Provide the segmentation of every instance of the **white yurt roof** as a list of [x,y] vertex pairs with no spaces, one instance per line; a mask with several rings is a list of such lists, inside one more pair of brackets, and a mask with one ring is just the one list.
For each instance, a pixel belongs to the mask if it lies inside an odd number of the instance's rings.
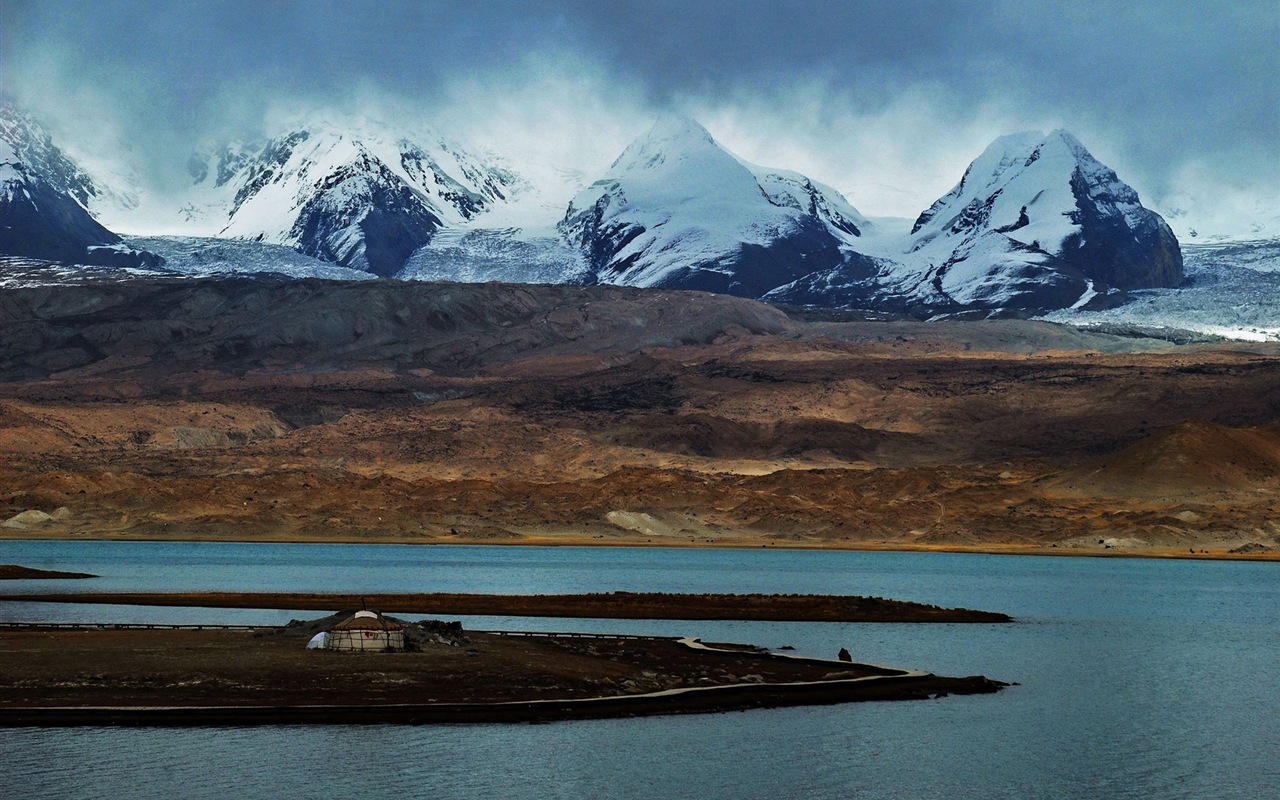
[[333,631],[368,630],[400,631],[404,628],[396,621],[383,617],[374,612],[366,611],[359,611],[349,618],[339,623],[332,628]]

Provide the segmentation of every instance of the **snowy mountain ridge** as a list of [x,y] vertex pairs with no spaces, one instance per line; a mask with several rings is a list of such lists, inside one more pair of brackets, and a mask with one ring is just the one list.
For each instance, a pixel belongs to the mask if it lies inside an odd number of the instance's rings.
[[[1138,235],[1158,236],[1169,229],[1159,217],[1142,206],[1135,191],[1097,160],[1069,132],[1058,130],[1047,135],[1024,133],[999,138],[971,164],[959,184],[922,213],[913,227],[909,253],[924,257],[915,263],[932,267],[941,290],[961,303],[981,302],[992,290],[1010,292],[1027,276],[1040,279],[1055,259],[1080,262],[1102,259],[1072,258],[1074,252],[1092,247],[1085,229],[1087,221],[1096,223],[1088,233],[1100,237],[1103,223]],[[1178,284],[1180,271],[1155,276],[1101,269],[1078,263],[1082,277],[1121,289]],[[1086,220],[1090,204],[1096,211],[1094,220]],[[1063,269],[1050,278],[1069,277]]]
[[[732,154],[695,120],[668,115],[635,139],[597,180],[543,166],[521,176],[492,154],[468,151],[423,128],[391,127],[373,120],[312,118],[291,121],[269,139],[207,147],[188,164],[192,191],[164,211],[163,231],[187,234],[133,240],[167,259],[166,270],[190,276],[234,272],[355,280],[380,275],[406,279],[559,283],[601,283],[705,289],[788,303],[850,306],[921,315],[1051,313],[1057,321],[1149,319],[1171,327],[1181,313],[1205,331],[1238,330],[1269,337],[1280,324],[1260,290],[1275,266],[1275,240],[1203,246],[1188,242],[1185,282],[1176,239],[1160,217],[1144,208],[1135,192],[1066,131],[1015,134],[998,139],[970,165],[955,186],[913,221],[869,220],[835,189],[793,171],[761,167]],[[81,211],[111,209],[111,220],[136,220],[125,228],[148,233],[158,208],[131,207],[63,152],[33,119],[6,105],[0,109],[0,195],[27,204],[3,213],[29,227],[50,220],[57,198],[39,199],[32,174],[42,174],[77,225],[52,228],[52,236],[76,241],[57,260],[117,262],[128,248]]]
[[183,207],[192,233],[265,242],[293,247],[306,254],[344,266],[386,276],[396,274],[413,251],[428,242],[439,228],[469,220],[524,188],[518,176],[493,156],[472,154],[427,130],[416,131],[411,139],[370,121],[360,120],[341,125],[308,121],[262,142],[225,146],[192,159],[188,166],[195,182],[192,193],[198,199]]

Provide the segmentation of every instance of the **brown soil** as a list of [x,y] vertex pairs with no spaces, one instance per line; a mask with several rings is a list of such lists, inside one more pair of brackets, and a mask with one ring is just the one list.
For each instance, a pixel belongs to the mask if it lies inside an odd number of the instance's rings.
[[[693,650],[672,640],[503,636],[471,632],[463,646],[426,645],[420,652],[351,654],[303,649],[309,635],[283,628],[256,631],[33,629],[0,629],[0,674],[6,675],[6,691],[0,695],[0,724],[64,724],[96,720],[93,708],[195,708],[185,712],[185,725],[210,720],[229,722],[301,721],[286,714],[291,707],[318,708],[326,713],[309,717],[314,721],[341,719],[343,706],[361,712],[355,721],[377,720],[376,707],[390,710],[381,719],[402,720],[391,707],[417,706],[415,720],[430,720],[432,706],[446,707],[445,719],[494,719],[658,713],[862,699],[910,699],[948,692],[996,691],[1000,685],[984,679],[929,678],[885,686],[827,686],[834,694],[792,692],[776,684],[832,681],[876,675],[893,675],[895,671],[866,665],[784,659],[747,648],[718,652]],[[751,683],[742,694],[725,693],[712,703],[657,699],[642,703],[566,712],[537,706],[500,710],[493,715],[449,706],[635,695],[687,687],[728,686]],[[222,716],[204,713],[220,707],[257,707],[255,714]],[[85,709],[85,713],[42,714],[29,709]]]
[[1280,474],[1280,426],[1234,429],[1197,421],[1169,427],[1106,456],[1097,457],[1053,477],[1049,484],[1062,493],[1135,498],[1158,497],[1172,487],[1180,488],[1187,496],[1249,492],[1274,481],[1275,475]]
[[0,580],[43,579],[81,579],[99,577],[92,574],[39,569],[9,564],[0,564]]
[[835,547],[1280,558],[1280,358],[1266,345],[1173,345],[1022,322],[808,321],[758,303],[704,294],[573,287],[350,285],[319,282],[189,281],[177,283],[13,290],[0,297],[0,521],[28,510],[70,509],[57,520],[0,529],[0,535],[312,541]]
[[619,592],[604,594],[553,595],[379,594],[354,595],[295,593],[73,593],[0,596],[0,601],[57,602],[231,608],[262,608],[310,610],[372,606],[388,612],[429,614],[632,619],[737,620],[927,623],[987,623],[1012,621],[1006,614],[966,609],[948,609],[924,604],[873,597],[809,595],[784,595],[664,594]]

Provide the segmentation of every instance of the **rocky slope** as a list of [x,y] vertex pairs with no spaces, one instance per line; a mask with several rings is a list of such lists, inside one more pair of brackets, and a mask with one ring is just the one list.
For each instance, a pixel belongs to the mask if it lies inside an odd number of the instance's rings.
[[140,359],[161,372],[223,367],[238,370],[286,368],[291,363],[312,372],[363,367],[369,364],[443,372],[496,364],[533,350],[549,357],[567,352],[616,358],[652,347],[705,343],[733,334],[782,333],[793,323],[779,310],[755,302],[701,294],[680,295],[620,288],[544,287],[304,280],[236,277],[218,280],[117,283],[11,290],[0,294],[0,379],[25,379],[71,368]]
[[5,144],[0,143],[0,254],[70,262],[83,261],[89,248],[119,244],[120,238],[97,223],[76,201],[35,177]]
[[1251,491],[1270,482],[1280,471],[1280,427],[1230,428],[1197,420],[1163,428],[1120,450],[1085,462],[1054,476],[1049,483],[1055,491],[1067,495],[1094,495],[1133,498],[1157,498],[1175,495],[1190,497]]

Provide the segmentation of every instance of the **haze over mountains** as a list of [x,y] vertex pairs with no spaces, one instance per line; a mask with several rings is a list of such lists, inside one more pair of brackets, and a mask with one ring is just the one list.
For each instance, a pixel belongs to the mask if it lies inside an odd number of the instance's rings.
[[[1002,136],[972,163],[955,188],[922,212],[908,232],[871,221],[838,191],[797,172],[750,164],[730,152],[693,119],[666,115],[633,141],[600,177],[542,170],[535,181],[495,154],[472,151],[424,127],[401,131],[366,120],[301,120],[265,140],[204,146],[186,164],[192,185],[180,198],[151,201],[113,176],[94,177],[66,157],[35,120],[7,103],[0,110],[5,176],[5,254],[51,261],[151,268],[180,273],[269,272],[297,276],[594,284],[705,290],[799,305],[856,308],[921,316],[1102,311],[1128,300],[1132,291],[1178,287],[1184,283],[1182,253],[1172,231],[1159,215],[1143,206],[1135,191],[1067,131]],[[89,215],[133,236],[132,251]],[[44,198],[37,212],[23,204],[34,192]]]
[[[157,263],[154,257],[131,250],[123,245],[121,238],[94,219],[87,208],[100,196],[100,190],[89,175],[61,152],[46,132],[32,119],[4,103],[0,108],[0,254],[86,264],[133,266]],[[116,198],[119,205],[128,205],[129,198]]]

